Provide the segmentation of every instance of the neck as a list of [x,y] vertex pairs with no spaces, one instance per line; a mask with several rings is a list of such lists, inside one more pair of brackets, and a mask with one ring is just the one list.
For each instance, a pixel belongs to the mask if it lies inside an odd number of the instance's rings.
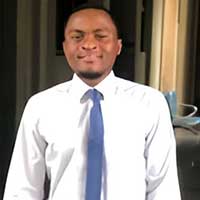
[[77,74],[78,77],[85,83],[91,87],[93,87],[97,85],[101,82],[107,77],[109,73],[105,73],[107,74],[104,74],[95,78],[93,77],[94,78],[89,77],[91,78],[81,75],[82,74]]
[[91,87],[93,87],[99,84],[105,77],[103,78],[93,79],[93,80],[81,77],[80,77],[83,82],[84,82]]

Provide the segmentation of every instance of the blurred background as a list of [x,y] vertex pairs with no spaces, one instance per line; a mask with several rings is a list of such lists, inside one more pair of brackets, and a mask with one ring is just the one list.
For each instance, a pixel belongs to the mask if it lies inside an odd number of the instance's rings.
[[[85,2],[102,2],[115,16],[119,23],[121,29],[123,42],[123,50],[114,67],[114,71],[117,75],[130,80],[152,86],[161,91],[176,91],[177,97],[179,102],[193,104],[200,108],[200,33],[200,2],[196,0],[95,0],[0,0],[0,7],[0,98],[0,199],[2,199],[6,177],[18,126],[24,107],[29,97],[35,93],[71,78],[72,73],[63,54],[62,47],[64,21],[73,7]],[[176,132],[186,135],[184,139],[187,144],[187,149],[181,142],[182,137],[177,137],[177,150],[178,164],[182,196],[183,200],[193,200],[200,199],[200,141],[198,136],[184,130],[180,129]]]

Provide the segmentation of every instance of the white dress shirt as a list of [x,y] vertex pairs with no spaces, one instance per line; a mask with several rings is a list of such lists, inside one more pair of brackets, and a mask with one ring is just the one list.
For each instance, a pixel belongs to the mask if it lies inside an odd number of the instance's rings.
[[[177,174],[176,157],[176,147],[174,134],[167,104],[162,93],[152,88],[115,77],[112,71],[102,82],[95,87],[98,90],[103,94],[104,99],[101,103],[104,123],[104,130],[105,162],[103,184],[101,199],[106,200],[180,200],[180,194]],[[84,200],[85,193],[87,134],[89,113],[92,102],[83,98],[86,91],[91,88],[74,75],[72,80],[58,85],[37,94],[30,98],[24,111],[19,128],[13,154],[7,179],[4,200],[43,200],[44,196],[44,185],[45,173],[50,181],[49,200]]]

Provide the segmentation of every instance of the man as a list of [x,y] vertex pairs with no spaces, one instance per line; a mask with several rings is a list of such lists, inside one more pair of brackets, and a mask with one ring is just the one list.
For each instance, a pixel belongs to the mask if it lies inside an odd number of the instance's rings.
[[93,103],[86,97],[87,91],[94,88],[102,94],[101,106],[103,118],[104,134],[104,163],[102,175],[101,200],[170,200],[180,200],[176,163],[176,145],[167,104],[162,94],[152,88],[115,77],[112,70],[116,57],[120,54],[122,43],[118,36],[117,26],[108,12],[100,7],[89,7],[85,6],[75,11],[70,15],[65,28],[65,40],[63,44],[64,53],[71,68],[74,72],[73,79],[35,95],[29,101],[24,112],[19,129],[7,180],[4,200],[41,200],[45,197],[44,190],[45,177],[48,177],[49,183],[48,200],[61,200],[65,199],[76,200],[85,200],[85,193],[87,170],[87,147],[90,109]]

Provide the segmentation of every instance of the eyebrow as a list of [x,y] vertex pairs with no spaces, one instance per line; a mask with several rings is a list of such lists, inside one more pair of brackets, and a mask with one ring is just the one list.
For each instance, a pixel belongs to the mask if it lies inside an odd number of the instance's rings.
[[[78,29],[73,29],[68,32],[71,33],[76,32],[81,34],[85,33],[85,31]],[[109,32],[109,30],[107,29],[94,29],[96,30],[92,31],[93,33],[104,32]]]
[[77,29],[73,29],[68,32],[71,33],[76,32],[81,34],[85,32],[84,31]]
[[98,33],[96,32],[110,32],[106,29],[97,29],[92,32]]

